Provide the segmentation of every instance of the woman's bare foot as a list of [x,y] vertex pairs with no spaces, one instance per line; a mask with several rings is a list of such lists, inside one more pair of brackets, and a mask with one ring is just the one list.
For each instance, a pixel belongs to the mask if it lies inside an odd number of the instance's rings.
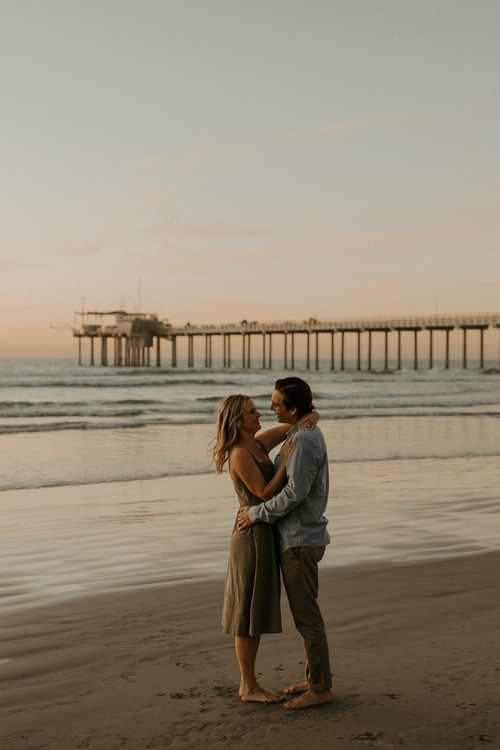
[[288,688],[285,688],[284,693],[288,695],[297,695],[308,691],[308,682],[303,682],[292,686]]
[[259,684],[254,689],[244,692],[240,691],[240,700],[244,702],[276,703],[283,701],[283,697],[278,694],[261,687]]
[[314,706],[332,703],[333,697],[331,690],[321,691],[314,691],[308,690],[296,698],[286,702],[284,705],[285,708],[294,709],[302,709]]

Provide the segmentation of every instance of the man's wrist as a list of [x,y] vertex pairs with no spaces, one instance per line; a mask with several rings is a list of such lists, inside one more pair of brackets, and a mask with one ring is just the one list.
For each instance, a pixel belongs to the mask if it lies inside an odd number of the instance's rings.
[[248,516],[249,520],[253,523],[257,520],[257,510],[258,506],[251,506],[248,511]]

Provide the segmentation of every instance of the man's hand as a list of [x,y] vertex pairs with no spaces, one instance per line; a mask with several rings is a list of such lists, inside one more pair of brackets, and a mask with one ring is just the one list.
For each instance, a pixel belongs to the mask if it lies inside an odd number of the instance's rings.
[[249,511],[251,506],[244,506],[239,509],[236,527],[238,531],[242,531],[247,528],[253,525],[249,517]]

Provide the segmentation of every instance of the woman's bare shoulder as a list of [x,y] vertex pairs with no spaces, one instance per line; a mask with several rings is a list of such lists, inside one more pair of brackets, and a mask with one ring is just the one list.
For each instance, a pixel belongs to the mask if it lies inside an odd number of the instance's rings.
[[231,450],[230,458],[232,462],[239,462],[248,460],[249,456],[249,452],[247,448],[240,446],[236,446]]

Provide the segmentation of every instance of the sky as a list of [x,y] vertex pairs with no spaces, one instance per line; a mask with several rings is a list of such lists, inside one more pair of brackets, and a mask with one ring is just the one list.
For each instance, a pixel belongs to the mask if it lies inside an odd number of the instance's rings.
[[77,346],[70,330],[81,310],[152,312],[176,325],[342,318],[465,313],[500,312],[500,95],[500,2],[491,0],[0,0],[1,161],[0,284],[0,355],[73,355]]

